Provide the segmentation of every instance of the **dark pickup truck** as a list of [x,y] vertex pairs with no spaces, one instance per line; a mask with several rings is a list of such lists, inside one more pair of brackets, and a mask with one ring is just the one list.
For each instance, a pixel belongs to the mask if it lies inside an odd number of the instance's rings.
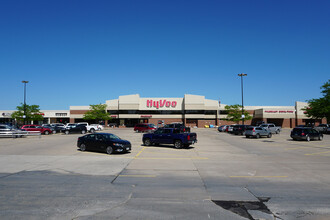
[[170,128],[158,128],[154,133],[144,134],[142,140],[145,146],[149,146],[155,144],[155,145],[162,144],[173,144],[175,148],[179,149],[183,147],[187,148],[192,144],[197,143],[197,134],[195,133],[182,133],[180,129]]

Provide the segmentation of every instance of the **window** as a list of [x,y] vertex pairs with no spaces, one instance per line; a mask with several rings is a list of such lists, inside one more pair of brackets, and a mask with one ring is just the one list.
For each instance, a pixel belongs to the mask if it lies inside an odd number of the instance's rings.
[[164,129],[159,129],[154,132],[156,134],[160,134],[164,133]]
[[55,116],[60,117],[66,117],[67,115],[67,113],[55,113]]

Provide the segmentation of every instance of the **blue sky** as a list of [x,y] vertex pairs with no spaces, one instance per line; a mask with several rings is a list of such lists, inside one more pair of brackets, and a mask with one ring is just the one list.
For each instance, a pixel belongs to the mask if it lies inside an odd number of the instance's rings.
[[0,5],[0,69],[1,83],[0,110],[14,110],[23,100],[24,88],[22,80],[28,80],[27,89],[27,104],[36,104],[45,110],[69,109],[69,105],[86,105],[103,103],[107,100],[117,98],[121,95],[138,94],[142,97],[182,97],[186,94],[204,95],[208,99],[220,99],[223,104],[241,104],[241,87],[239,73],[249,74],[244,79],[244,106],[293,106],[295,101],[304,101],[322,96],[320,88],[329,78],[330,62],[330,1],[326,0],[307,1],[301,0],[225,0],[210,1],[178,0],[107,0],[103,1],[65,0],[20,0],[1,0]]

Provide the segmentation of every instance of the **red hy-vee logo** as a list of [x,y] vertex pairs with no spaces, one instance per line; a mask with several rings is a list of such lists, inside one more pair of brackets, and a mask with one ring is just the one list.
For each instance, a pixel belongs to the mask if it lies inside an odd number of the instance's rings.
[[164,107],[164,106],[168,108],[171,107],[176,107],[177,103],[176,101],[168,101],[165,99],[163,100],[155,101],[151,100],[147,100],[147,107],[154,107],[158,109]]

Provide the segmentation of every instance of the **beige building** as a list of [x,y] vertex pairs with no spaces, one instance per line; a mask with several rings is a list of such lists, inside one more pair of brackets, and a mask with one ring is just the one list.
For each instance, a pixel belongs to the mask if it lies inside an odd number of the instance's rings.
[[[107,111],[112,119],[108,121],[102,122],[106,125],[118,127],[131,127],[138,123],[150,123],[157,124],[162,123],[183,122],[188,126],[195,127],[216,126],[228,124],[233,124],[233,122],[223,120],[228,116],[225,108],[226,104],[221,104],[216,100],[207,99],[203,96],[197,95],[185,94],[183,98],[142,98],[139,94],[119,96],[118,99],[107,100],[104,104],[107,104]],[[254,125],[260,122],[273,123],[279,126],[292,128],[298,125],[312,123],[316,125],[322,123],[326,123],[326,119],[320,120],[314,120],[307,117],[302,109],[306,107],[308,103],[302,102],[296,102],[294,106],[244,106],[244,109],[248,111],[254,118],[249,121],[245,121],[245,124]],[[83,116],[90,108],[90,106],[70,106],[70,110],[41,110],[44,115],[44,121],[39,123],[71,123],[84,121]],[[0,111],[0,123],[8,122],[12,122],[11,115],[12,111]]]
[[[182,122],[191,127],[202,127],[212,125],[217,126],[227,124],[233,124],[233,122],[223,120],[228,116],[224,104],[219,104],[218,100],[213,100],[207,99],[203,96],[197,95],[185,94],[183,98],[141,98],[138,94],[121,96],[117,99],[106,100],[107,110],[112,119],[104,123],[108,125],[119,127],[131,127],[138,123],[151,123],[155,124],[162,123]],[[255,124],[262,121],[266,123],[274,123],[279,126],[286,127],[294,127],[299,124],[315,123],[316,124],[325,123],[325,120],[313,120],[307,117],[302,109],[308,105],[304,102],[296,102],[295,106],[243,106],[254,118],[244,124]],[[70,123],[81,121],[84,113],[89,110],[89,106],[70,106]]]

